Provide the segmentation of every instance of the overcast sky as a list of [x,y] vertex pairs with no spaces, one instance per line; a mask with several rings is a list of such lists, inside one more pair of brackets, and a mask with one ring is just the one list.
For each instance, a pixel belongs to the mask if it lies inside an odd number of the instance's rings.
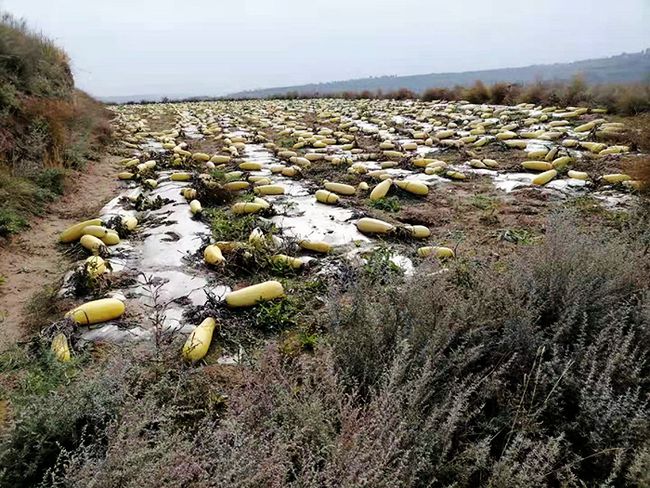
[[70,54],[78,86],[96,96],[157,95],[219,95],[239,90],[384,75],[461,71],[571,61],[637,51],[650,47],[650,0],[255,0],[0,0],[0,8],[27,20],[29,24],[53,39]]

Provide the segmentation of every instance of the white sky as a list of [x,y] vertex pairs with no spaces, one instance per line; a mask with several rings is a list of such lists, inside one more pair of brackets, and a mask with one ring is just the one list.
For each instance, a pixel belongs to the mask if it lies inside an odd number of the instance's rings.
[[70,55],[78,86],[96,96],[157,95],[219,95],[239,90],[384,75],[463,71],[569,61],[637,51],[650,47],[650,0],[229,0],[0,0],[0,9],[26,19],[30,25],[55,40]]

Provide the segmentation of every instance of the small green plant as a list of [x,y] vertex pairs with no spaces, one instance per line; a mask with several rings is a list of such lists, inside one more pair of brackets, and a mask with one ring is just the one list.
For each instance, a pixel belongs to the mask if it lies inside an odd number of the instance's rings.
[[29,358],[25,349],[16,346],[0,352],[0,373],[5,373],[13,371],[21,370],[29,365]]
[[[279,260],[273,260],[273,253],[267,252],[263,254],[262,259],[268,267],[271,273],[272,274],[278,276],[295,276],[298,270],[295,269],[290,265],[286,262]],[[259,248],[256,252],[260,252]]]
[[478,194],[476,195],[472,195],[469,200],[470,205],[477,208],[481,210],[493,210],[497,208],[498,204],[496,198],[488,195]]
[[80,297],[100,293],[104,291],[106,282],[101,275],[95,275],[94,273],[96,265],[91,264],[88,268],[84,267],[80,267],[73,272],[69,280],[70,286],[75,296]]
[[285,137],[287,136],[279,138],[276,142],[278,146],[289,149],[293,147],[298,141],[295,137]]
[[45,326],[50,324],[55,321],[60,319],[63,313],[62,307],[66,305],[57,297],[59,290],[58,284],[51,283],[46,285],[39,291],[32,296],[27,304],[26,310],[28,314],[26,318],[26,324],[30,330],[36,331]]
[[222,210],[218,209],[205,209],[204,214],[210,223],[213,235],[217,241],[247,241],[250,234],[258,225],[257,218],[253,215],[234,216],[228,214]]
[[115,230],[121,238],[124,238],[133,232],[128,229],[124,223],[122,216],[114,216],[106,222],[106,227]]
[[253,202],[256,197],[254,194],[246,194],[239,196],[237,199],[238,202]]
[[569,201],[568,205],[572,207],[585,216],[600,217],[604,224],[619,229],[624,229],[630,222],[631,216],[630,212],[621,210],[610,210],[602,206],[598,200],[590,196],[579,196]]
[[309,332],[305,330],[294,330],[288,332],[281,340],[279,346],[279,350],[281,354],[287,357],[296,357],[304,352],[311,352],[315,349],[318,339],[318,335]]
[[629,213],[625,211],[605,211],[604,215],[608,224],[617,229],[621,230],[626,227],[629,223],[631,219]]
[[224,182],[226,179],[226,175],[225,171],[218,169],[214,169],[210,174],[212,178],[216,181],[220,182]]
[[64,192],[65,171],[57,168],[48,168],[40,172],[31,179],[40,187],[57,195],[62,195]]
[[5,237],[19,232],[25,229],[29,226],[25,218],[20,215],[14,210],[5,208],[0,208],[0,235]]
[[20,407],[28,406],[33,397],[46,395],[73,377],[77,370],[78,361],[73,360],[66,363],[58,362],[51,352],[47,343],[41,341],[34,343],[32,350],[28,350],[21,347],[15,346],[0,353],[0,374],[15,373],[20,373],[21,381],[9,393],[13,404]]
[[568,201],[567,205],[574,208],[582,213],[589,214],[601,214],[604,210],[603,208],[597,200],[591,196],[586,195],[582,195],[574,198]]
[[363,266],[364,273],[371,283],[382,283],[387,282],[397,276],[403,276],[403,270],[392,260],[393,252],[389,247],[382,246],[373,250],[365,256],[366,261]]
[[263,330],[280,330],[297,325],[297,318],[299,311],[297,305],[293,299],[289,298],[281,299],[283,300],[262,303],[257,306],[255,317],[255,323],[257,327]]
[[304,290],[308,292],[316,293],[325,291],[327,289],[327,285],[325,281],[319,278],[314,278],[307,281],[301,281]]
[[48,469],[55,466],[61,450],[79,447],[83,435],[101,435],[120,400],[116,398],[119,393],[118,383],[108,376],[101,379],[110,383],[99,384],[89,380],[74,383],[72,392],[70,385],[81,372],[76,360],[65,363],[57,362],[51,353],[44,347],[30,355],[13,352],[13,357],[0,359],[0,372],[12,368],[20,373],[21,381],[8,395],[13,410],[21,417],[0,446],[0,486],[36,486],[42,481]]
[[481,222],[487,225],[495,225],[499,223],[498,213],[496,209],[492,209],[490,210],[486,210],[482,212],[479,218],[480,222]]
[[228,182],[237,181],[241,179],[241,176],[236,173],[234,174],[230,174],[224,173],[223,176],[223,181]]
[[510,242],[515,244],[528,245],[533,244],[539,240],[539,236],[535,236],[533,233],[528,230],[524,229],[505,229],[498,232],[498,239],[504,241]]
[[369,205],[374,208],[380,210],[391,212],[400,212],[401,208],[400,202],[398,198],[394,196],[389,197],[385,197],[377,200],[371,200]]

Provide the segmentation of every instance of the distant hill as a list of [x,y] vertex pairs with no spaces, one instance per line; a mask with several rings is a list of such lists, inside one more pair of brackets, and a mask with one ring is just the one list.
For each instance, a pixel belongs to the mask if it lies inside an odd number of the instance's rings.
[[650,81],[650,49],[636,53],[626,53],[606,58],[591,59],[567,63],[559,63],[544,65],[533,65],[525,67],[451,73],[438,73],[404,76],[383,76],[340,81],[243,91],[229,95],[228,98],[262,98],[284,94],[290,92],[327,94],[348,91],[379,90],[388,91],[406,88],[418,93],[432,87],[441,88],[449,88],[456,85],[469,86],[479,79],[485,83],[505,82],[514,83],[529,83],[537,80],[558,81],[568,80],[579,73],[590,84],[614,83],[629,83]]

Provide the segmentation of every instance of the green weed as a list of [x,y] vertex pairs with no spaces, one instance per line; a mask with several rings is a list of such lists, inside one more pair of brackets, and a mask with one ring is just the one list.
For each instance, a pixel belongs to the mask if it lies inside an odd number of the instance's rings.
[[273,330],[280,330],[297,325],[297,319],[299,314],[299,310],[296,301],[291,298],[285,298],[279,301],[265,302],[260,304],[256,307],[255,318],[255,325],[259,328],[266,331]]
[[62,195],[64,192],[64,184],[66,172],[64,170],[56,168],[47,168],[32,177],[33,181],[40,187],[56,195]]
[[364,275],[368,278],[371,283],[381,282],[387,282],[396,277],[403,275],[403,270],[391,260],[394,251],[388,247],[383,246],[370,251],[365,257],[366,261],[363,266]]
[[524,229],[506,229],[498,232],[498,239],[504,241],[510,242],[515,244],[528,245],[533,244],[540,239],[539,237],[534,235],[531,231]]
[[386,197],[376,200],[371,200],[369,204],[372,208],[389,212],[399,212],[402,208],[400,204],[399,198],[392,196],[390,197]]
[[214,238],[219,241],[247,241],[250,234],[258,225],[257,218],[253,215],[234,216],[219,209],[204,209],[204,215],[210,224]]
[[6,237],[21,231],[29,227],[27,220],[12,209],[0,208],[0,236]]
[[295,357],[304,352],[313,352],[318,341],[318,335],[304,330],[300,329],[290,331],[282,337],[279,346],[280,353],[287,357]]
[[471,196],[469,200],[470,205],[477,208],[481,210],[495,210],[498,206],[498,200],[494,197],[487,195],[480,194],[476,194]]

